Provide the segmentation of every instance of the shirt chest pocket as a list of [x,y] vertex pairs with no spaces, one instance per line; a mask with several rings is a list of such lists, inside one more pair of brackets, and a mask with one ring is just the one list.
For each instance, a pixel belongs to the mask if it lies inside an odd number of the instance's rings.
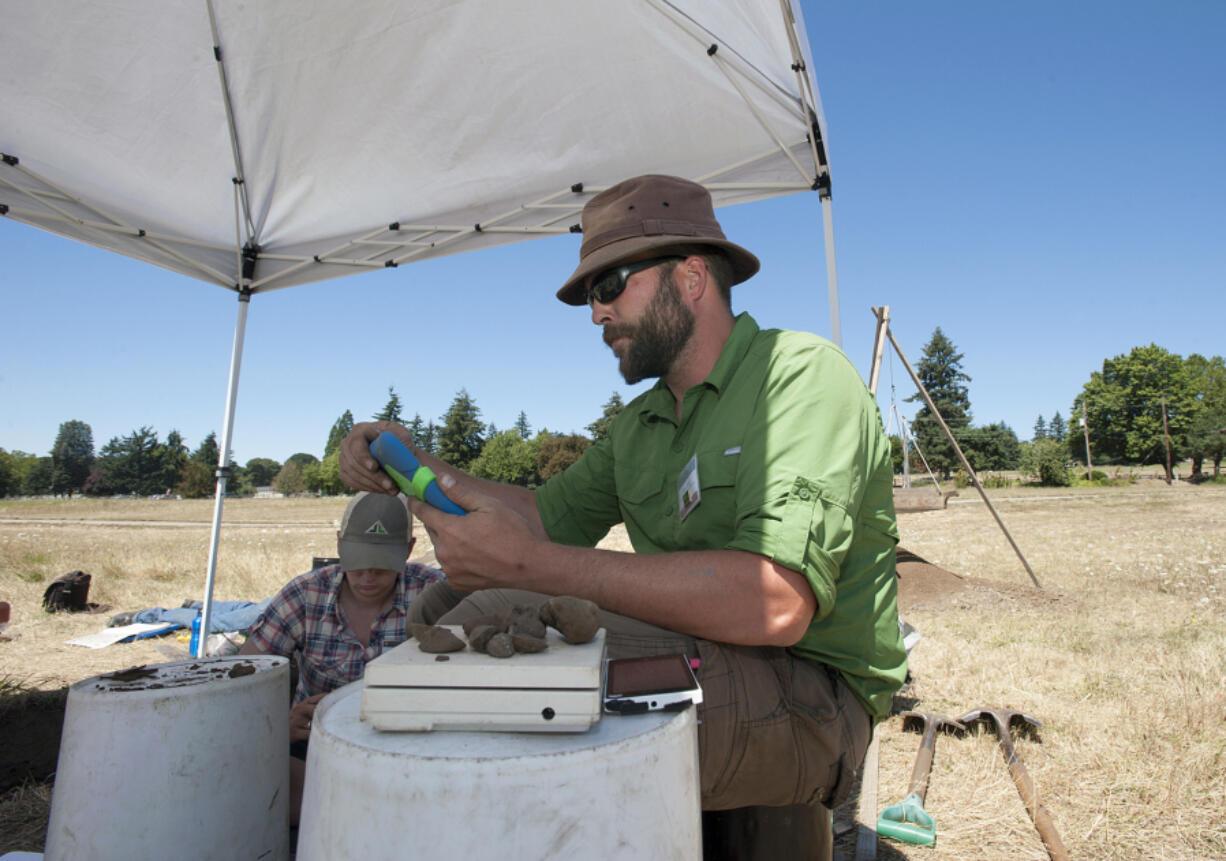
[[658,470],[643,469],[618,478],[618,500],[623,518],[628,528],[633,524],[658,545],[661,535],[661,521],[671,513],[675,513],[675,506],[669,512],[669,501],[665,491],[666,476]]
[[[717,549],[725,547],[734,535],[737,521],[737,504],[736,485],[739,454],[727,454],[722,450],[697,453],[697,469],[700,500],[682,522],[674,518],[678,544],[688,549]],[[675,512],[677,489],[674,481],[672,492]]]
[[619,484],[619,499],[623,516],[628,526],[632,523],[646,535],[659,550],[687,550],[720,548],[726,546],[734,533],[736,522],[736,477],[739,454],[726,454],[722,451],[700,452],[696,458],[700,499],[682,522],[678,515],[680,499],[678,484],[681,468],[667,467],[669,471],[643,470],[632,474]]

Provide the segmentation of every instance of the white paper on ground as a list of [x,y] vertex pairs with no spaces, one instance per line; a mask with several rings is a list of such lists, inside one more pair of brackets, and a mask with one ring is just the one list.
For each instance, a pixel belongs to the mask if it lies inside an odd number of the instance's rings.
[[104,647],[114,644],[127,637],[152,631],[167,628],[166,622],[158,623],[139,623],[105,629],[99,632],[79,637],[66,642],[70,645],[77,645],[95,649]]

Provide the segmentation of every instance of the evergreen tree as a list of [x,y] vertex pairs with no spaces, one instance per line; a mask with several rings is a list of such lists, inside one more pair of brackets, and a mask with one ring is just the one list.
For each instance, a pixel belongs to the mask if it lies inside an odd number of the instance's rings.
[[70,495],[81,490],[92,469],[94,460],[94,446],[91,427],[82,421],[70,420],[61,424],[51,453],[53,466],[52,477],[52,493]]
[[971,465],[977,472],[985,470],[1011,470],[1017,468],[1020,457],[1020,444],[1014,431],[1001,421],[984,427],[962,429],[957,438],[960,446]]
[[482,435],[483,426],[480,420],[480,411],[465,389],[461,389],[455,397],[448,411],[441,419],[442,425],[437,438],[437,455],[442,459],[457,469],[466,470],[480,453],[484,441]]
[[527,420],[526,413],[521,410],[514,426],[515,429],[519,434],[522,439],[527,440],[531,438],[531,426]]
[[415,437],[419,447],[428,453],[437,454],[438,442],[440,427],[431,421],[426,424],[420,437]]
[[[925,348],[916,372],[944,421],[956,438],[961,429],[969,427],[971,419],[968,389],[963,383],[972,379],[960,368],[963,357],[938,326]],[[959,463],[954,449],[925,402],[912,423],[912,434],[931,468],[940,471],[945,478],[949,477],[952,469]],[[923,401],[922,395],[918,392],[907,401]]]
[[601,418],[585,427],[591,433],[593,441],[599,441],[606,438],[609,433],[609,429],[614,418],[623,410],[625,405],[619,393],[615,390],[608,401],[604,404]]
[[1036,420],[1033,429],[1032,440],[1035,441],[1048,438],[1048,428],[1044,418],[1041,413]]
[[421,416],[420,413],[416,413],[413,419],[405,425],[405,426],[413,440],[419,447],[423,447],[421,442],[424,435],[426,425]]
[[351,411],[347,409],[336,421],[330,431],[324,450],[325,459],[334,452],[338,451],[341,443],[353,428],[354,424],[354,419]]
[[1048,432],[1051,439],[1059,443],[1065,442],[1067,431],[1066,423],[1058,410],[1053,416],[1050,423]]
[[165,442],[159,445],[155,451],[155,457],[158,462],[158,483],[166,491],[176,487],[181,481],[184,468],[189,461],[188,449],[179,431],[171,430],[168,434]]
[[401,415],[402,407],[400,398],[391,385],[388,390],[389,394],[388,400],[383,409],[373,417],[375,421],[385,421],[399,423],[402,421]]
[[180,474],[180,479],[175,488],[178,493],[186,499],[205,498],[214,495],[217,487],[215,474],[216,464],[210,466],[198,460],[189,459],[184,466]]
[[220,450],[216,438],[215,432],[210,432],[191,456],[191,460],[213,469],[217,468],[219,464]]
[[105,480],[114,493],[149,495],[162,492],[160,463],[157,454],[159,444],[156,432],[144,425],[123,437],[113,437],[100,451]]

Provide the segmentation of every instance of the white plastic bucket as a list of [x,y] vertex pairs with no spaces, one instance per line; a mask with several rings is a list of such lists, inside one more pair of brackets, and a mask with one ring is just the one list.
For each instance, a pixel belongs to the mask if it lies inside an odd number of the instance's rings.
[[46,843],[45,859],[123,859],[166,857],[265,859],[288,859],[288,741],[289,667],[286,658],[267,656],[234,656],[160,664],[92,677],[73,685],[69,690]]
[[360,720],[361,682],[340,689],[324,699],[314,715],[297,849],[298,861],[419,857],[472,861],[518,859],[700,859],[701,830],[695,711],[605,717],[584,733],[433,732],[421,733],[379,732]]

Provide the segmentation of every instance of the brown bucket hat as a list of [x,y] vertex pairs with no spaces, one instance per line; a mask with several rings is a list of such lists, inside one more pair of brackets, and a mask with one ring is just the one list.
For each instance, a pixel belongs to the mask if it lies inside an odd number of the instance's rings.
[[590,278],[612,267],[666,255],[669,249],[699,245],[709,245],[722,250],[730,262],[734,276],[732,284],[742,283],[759,270],[759,261],[751,252],[727,240],[715,216],[710,194],[702,185],[678,177],[662,175],[644,175],[625,180],[596,195],[584,207],[581,218],[583,235],[579,265],[556,295],[564,303],[577,306],[586,304],[586,288]]

